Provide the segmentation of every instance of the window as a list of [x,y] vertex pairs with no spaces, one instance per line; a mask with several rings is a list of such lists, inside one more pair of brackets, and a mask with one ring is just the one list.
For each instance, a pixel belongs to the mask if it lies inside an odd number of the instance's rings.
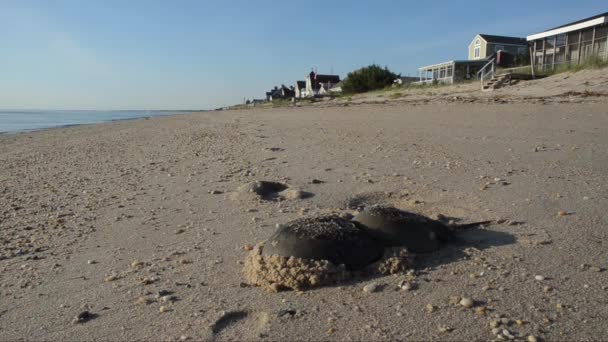
[[497,52],[501,50],[505,51],[503,50],[505,49],[503,45],[496,45],[495,48],[495,52]]
[[566,34],[561,34],[556,36],[556,41],[555,45],[558,47],[565,46],[566,44]]
[[517,51],[518,55],[525,55],[527,53],[528,49],[524,47],[519,47]]
[[481,44],[481,40],[479,39],[477,39],[475,43],[475,46],[480,46]]
[[479,58],[480,56],[480,47],[475,47],[474,52],[474,56],[475,58]]

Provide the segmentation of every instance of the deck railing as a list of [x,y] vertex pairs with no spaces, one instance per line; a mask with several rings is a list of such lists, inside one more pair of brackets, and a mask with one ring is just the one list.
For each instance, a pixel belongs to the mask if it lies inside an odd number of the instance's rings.
[[483,89],[485,80],[489,78],[490,79],[494,77],[496,71],[496,67],[495,58],[492,58],[488,63],[481,68],[477,74],[477,78],[480,80],[481,86],[482,91]]

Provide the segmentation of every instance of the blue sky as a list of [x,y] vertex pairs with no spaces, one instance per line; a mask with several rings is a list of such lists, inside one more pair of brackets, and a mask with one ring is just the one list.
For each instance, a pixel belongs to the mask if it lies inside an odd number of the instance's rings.
[[307,74],[313,66],[321,73],[334,72],[344,77],[351,70],[373,63],[387,66],[396,73],[414,74],[418,66],[454,59],[466,59],[468,45],[476,33],[524,36],[608,10],[608,3],[596,0],[558,1],[554,0],[500,1],[476,0],[394,1],[315,1],[216,0],[212,1],[164,0],[73,0],[0,0],[0,109],[206,109],[239,102],[244,98],[261,98],[269,87],[283,83],[290,85]]

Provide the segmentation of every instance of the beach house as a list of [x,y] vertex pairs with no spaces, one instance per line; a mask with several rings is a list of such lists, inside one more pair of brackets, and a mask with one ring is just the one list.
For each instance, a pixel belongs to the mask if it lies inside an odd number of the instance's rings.
[[481,70],[488,62],[493,57],[500,52],[513,56],[512,61],[515,57],[525,55],[528,50],[528,44],[526,39],[522,38],[483,34],[477,34],[470,43],[468,49],[468,60],[454,60],[426,66],[419,68],[419,80],[413,84],[420,84],[439,83],[450,84],[460,82],[469,79],[475,79],[479,70]]
[[469,59],[465,60],[456,60],[425,66],[418,69],[419,80],[414,84],[441,83],[450,84],[476,78],[477,72],[487,64],[489,59],[495,56],[500,52],[512,56],[511,60],[518,56],[526,55],[528,48],[528,43],[526,38],[500,36],[480,33],[475,36],[469,45]]
[[532,57],[533,68],[541,70],[552,69],[564,64],[580,64],[591,58],[600,58],[608,61],[608,12],[566,24],[538,33],[526,37],[532,50]]
[[499,51],[503,51],[514,56],[520,55],[524,55],[528,53],[528,43],[526,38],[513,37],[493,35],[483,34],[477,34],[469,45],[469,55],[468,59],[471,60],[487,59],[495,54]]
[[326,75],[318,74],[313,71],[312,70],[306,78],[306,89],[305,87],[306,96],[322,95],[326,93],[341,81],[339,75]]
[[295,88],[295,97],[298,98],[307,97],[306,90],[306,81],[296,81]]
[[295,95],[295,91],[294,87],[286,87],[285,85],[281,85],[281,87],[276,86],[268,92],[266,92],[266,100],[268,101],[272,101],[278,99],[286,99],[293,98]]

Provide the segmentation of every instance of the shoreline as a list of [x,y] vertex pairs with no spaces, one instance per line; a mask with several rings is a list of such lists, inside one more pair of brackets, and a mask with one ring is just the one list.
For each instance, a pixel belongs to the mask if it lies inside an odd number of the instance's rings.
[[9,135],[27,133],[43,131],[55,129],[68,128],[72,127],[94,125],[125,121],[144,120],[148,120],[157,117],[162,117],[178,115],[183,115],[200,113],[205,111],[193,111],[189,112],[187,111],[185,112],[171,112],[171,114],[166,114],[147,116],[129,118],[125,118],[113,119],[95,122],[86,123],[66,124],[54,126],[46,127],[31,129],[27,129],[12,131],[0,131],[0,135]]

